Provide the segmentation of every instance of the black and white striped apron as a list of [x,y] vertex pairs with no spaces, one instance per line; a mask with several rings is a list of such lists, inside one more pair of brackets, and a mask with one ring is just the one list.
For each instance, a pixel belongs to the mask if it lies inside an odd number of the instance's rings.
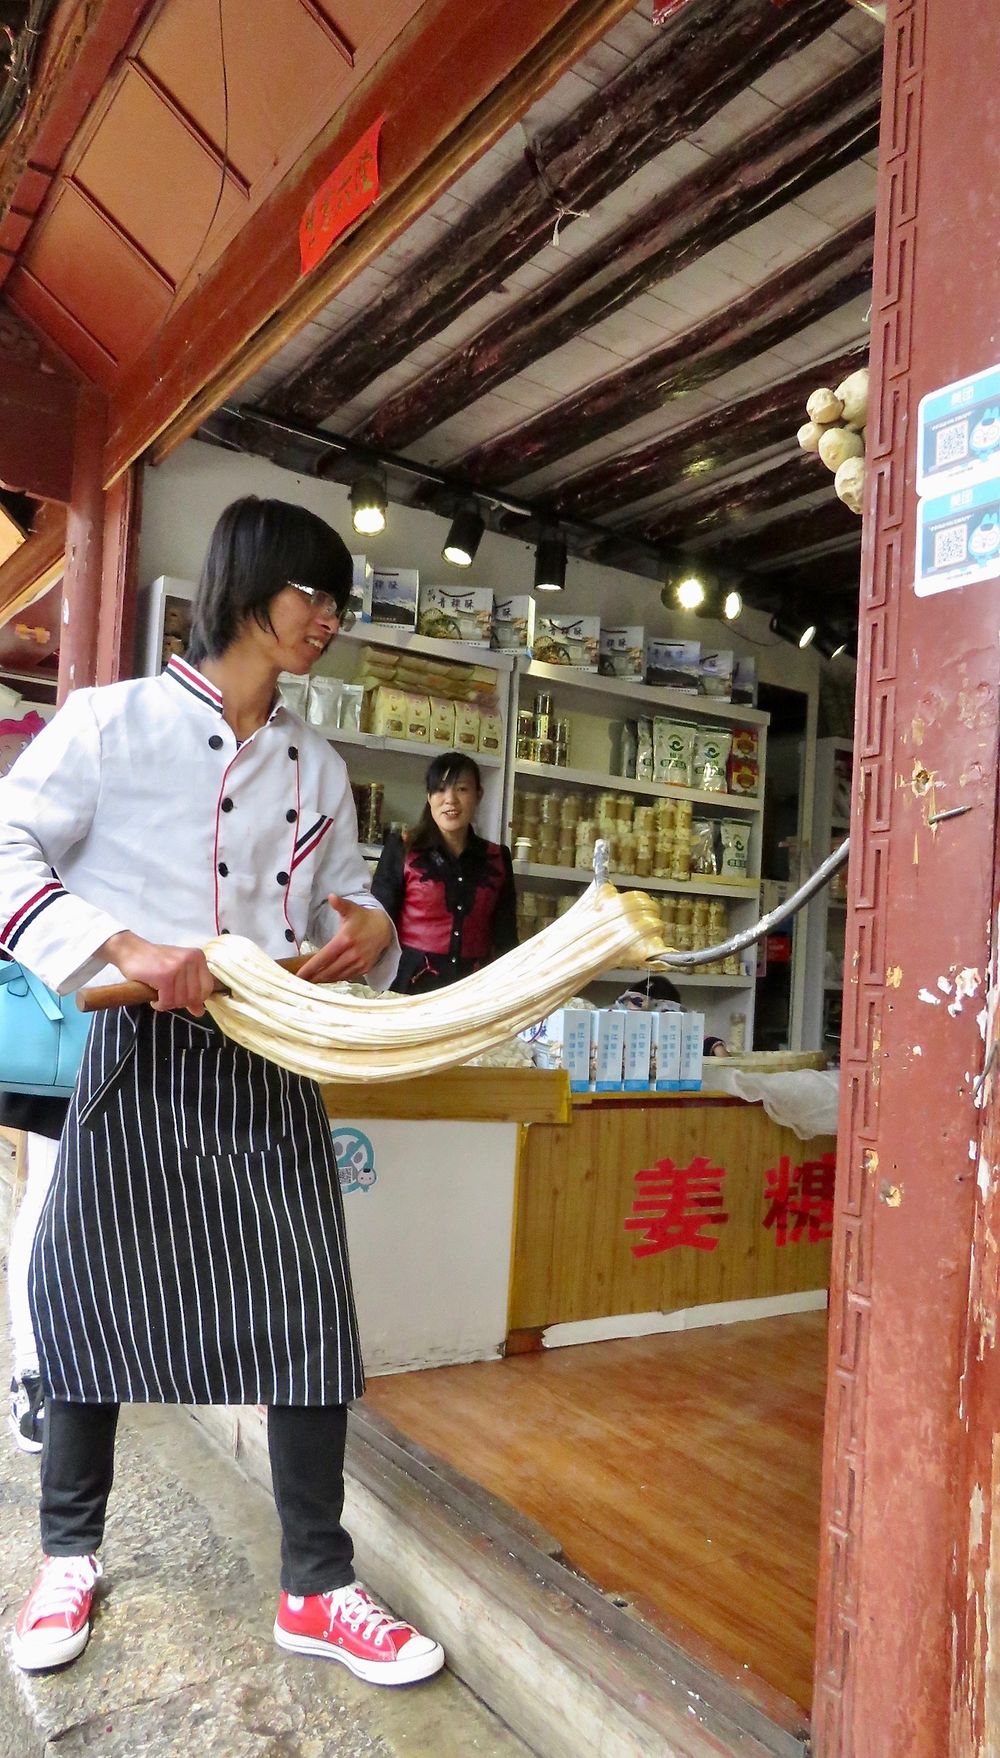
[[234,1045],[209,1021],[143,1007],[97,1015],[63,1135],[53,1182],[40,1219],[32,1258],[31,1298],[44,1382],[53,1397],[80,1402],[160,1402],[316,1405],[347,1402],[363,1392],[363,1374],[347,1256],[342,1200],[332,1142],[318,1087]]

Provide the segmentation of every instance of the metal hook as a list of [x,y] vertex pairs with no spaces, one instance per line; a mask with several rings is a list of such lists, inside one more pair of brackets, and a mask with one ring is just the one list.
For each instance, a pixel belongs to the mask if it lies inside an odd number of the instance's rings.
[[593,866],[595,883],[599,886],[609,883],[609,845],[605,839],[599,839],[595,842],[593,854]]

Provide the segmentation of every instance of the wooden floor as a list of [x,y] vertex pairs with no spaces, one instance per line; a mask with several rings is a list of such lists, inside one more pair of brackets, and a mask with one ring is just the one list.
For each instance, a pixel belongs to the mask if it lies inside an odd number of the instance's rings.
[[604,1590],[620,1594],[643,1616],[675,1636],[684,1626],[808,1710],[811,1705],[823,1410],[826,1363],[826,1314],[816,1312],[749,1323],[560,1349],[498,1361],[377,1378],[369,1382],[366,1401],[410,1437],[541,1525],[559,1541],[568,1561]]

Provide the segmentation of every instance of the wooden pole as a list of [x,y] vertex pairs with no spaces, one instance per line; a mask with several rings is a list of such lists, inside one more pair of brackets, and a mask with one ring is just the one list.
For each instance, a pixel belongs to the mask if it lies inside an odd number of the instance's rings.
[[102,483],[102,459],[106,433],[107,401],[102,393],[87,385],[80,392],[74,447],[71,499],[67,515],[66,548],[57,699],[60,705],[74,688],[96,682],[105,516],[105,500]]

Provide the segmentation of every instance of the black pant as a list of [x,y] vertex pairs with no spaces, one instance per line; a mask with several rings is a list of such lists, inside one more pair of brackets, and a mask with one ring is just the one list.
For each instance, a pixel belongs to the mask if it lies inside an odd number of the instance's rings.
[[[268,1442],[275,1501],[281,1525],[281,1588],[291,1594],[308,1595],[330,1591],[354,1580],[352,1540],[342,1525],[347,1407],[343,1404],[323,1407],[272,1406],[268,1412]],[[114,1449],[120,1406],[116,1404],[78,1404],[46,1399],[45,1409],[40,1512],[42,1548],[48,1556],[75,1556],[96,1552],[103,1538],[106,1507],[114,1477]]]

